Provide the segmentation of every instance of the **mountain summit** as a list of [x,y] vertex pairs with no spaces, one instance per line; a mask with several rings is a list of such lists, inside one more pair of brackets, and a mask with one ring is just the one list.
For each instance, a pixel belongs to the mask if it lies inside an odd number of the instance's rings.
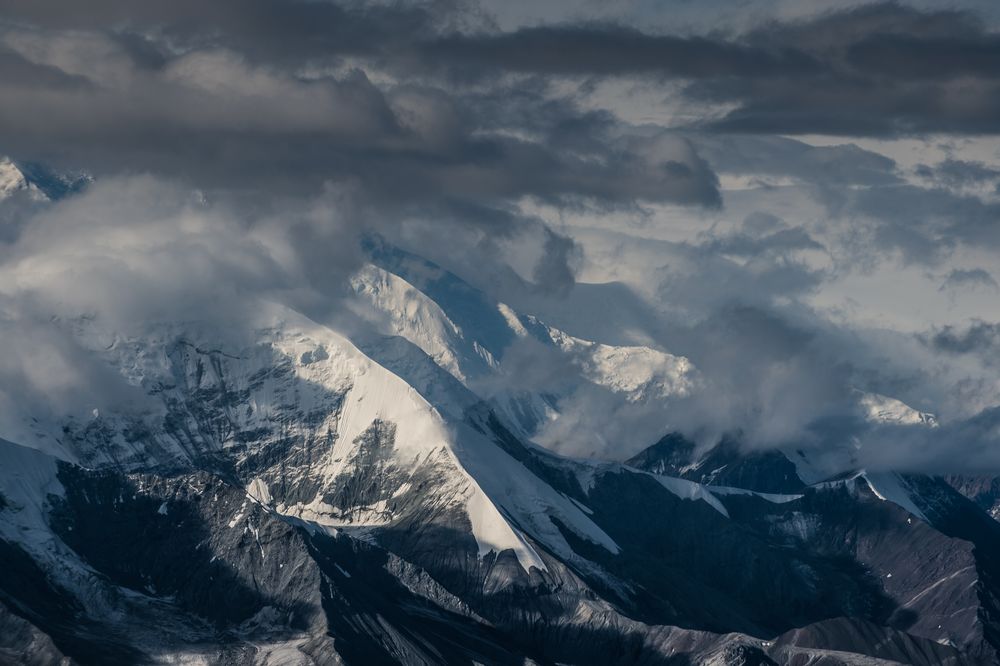
[[[496,302],[428,261],[383,246],[351,280],[351,310],[366,313],[349,337],[284,306],[261,300],[241,331],[223,331],[208,322],[167,322],[115,330],[97,316],[56,323],[83,348],[115,400],[94,393],[63,414],[39,404],[4,418],[18,441],[0,442],[0,544],[7,564],[0,573],[1,655],[32,662],[309,664],[438,663],[987,664],[997,659],[994,581],[1000,579],[1000,525],[941,479],[861,471],[825,479],[796,451],[750,452],[731,438],[706,451],[678,435],[669,435],[625,463],[559,456],[534,443],[581,390],[617,395],[625,405],[655,404],[684,393],[698,372],[687,359],[649,348],[616,346],[579,339]],[[501,382],[504,355],[518,339],[550,348],[569,364],[561,382],[535,393]],[[898,401],[862,397],[873,411],[910,418]]]

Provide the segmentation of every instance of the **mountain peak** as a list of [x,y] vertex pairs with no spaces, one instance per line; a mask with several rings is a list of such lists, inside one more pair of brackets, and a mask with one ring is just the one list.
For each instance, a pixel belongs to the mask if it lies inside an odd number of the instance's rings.
[[83,189],[92,179],[89,175],[77,173],[59,172],[44,165],[32,162],[20,162],[7,157],[0,157],[0,201],[14,196],[25,196],[31,201],[53,201]]

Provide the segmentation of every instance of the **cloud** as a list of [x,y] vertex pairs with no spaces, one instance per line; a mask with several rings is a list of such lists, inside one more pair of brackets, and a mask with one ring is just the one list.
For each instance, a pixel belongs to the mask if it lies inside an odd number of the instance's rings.
[[492,77],[498,72],[556,77],[593,77],[632,76],[679,80],[685,97],[723,109],[721,116],[709,115],[700,125],[713,131],[776,134],[814,134],[894,136],[931,132],[966,134],[998,133],[1000,89],[1000,38],[971,13],[954,10],[923,11],[894,2],[878,2],[789,21],[772,20],[741,34],[682,35],[654,34],[621,25],[600,22],[522,28],[508,33],[480,32],[443,35],[412,47],[408,58],[433,71],[443,70],[459,77]]
[[975,268],[971,269],[954,269],[949,272],[942,283],[940,289],[942,291],[957,289],[969,289],[980,288],[997,289],[998,285],[996,281],[989,272],[981,268]]
[[10,437],[31,443],[35,437],[23,431],[24,415],[52,417],[51,424],[67,418],[88,419],[92,410],[144,411],[152,408],[143,390],[101,358],[112,346],[137,336],[168,341],[181,332],[206,330],[221,347],[236,349],[253,342],[253,332],[260,324],[258,314],[267,302],[289,306],[321,321],[332,322],[342,313],[348,278],[365,261],[357,240],[366,224],[349,191],[332,187],[309,199],[274,197],[267,206],[249,206],[241,197],[210,196],[176,182],[148,175],[97,180],[84,191],[29,211],[16,237],[0,245],[0,335],[5,339],[0,359],[0,428]]
[[778,300],[804,296],[819,287],[824,279],[823,271],[795,258],[793,252],[800,249],[815,249],[813,243],[801,230],[787,229],[768,235],[758,236],[742,233],[708,238],[700,244],[687,244],[675,246],[673,255],[664,256],[666,262],[654,274],[658,286],[655,294],[664,307],[673,307],[697,320],[737,304],[770,306]]
[[1000,324],[981,321],[975,321],[963,330],[954,326],[945,326],[928,337],[924,338],[926,342],[936,350],[951,354],[973,354],[978,355],[988,362],[995,362],[997,354],[1000,350]]
[[[892,396],[917,409],[932,412],[950,429],[937,432],[977,432],[962,425],[1000,400],[995,370],[979,361],[950,355],[918,341],[911,333],[861,324],[836,310],[808,306],[810,297],[822,293],[837,275],[807,257],[829,259],[827,249],[811,233],[823,227],[813,224],[794,225],[759,209],[733,225],[721,222],[684,243],[655,240],[656,230],[638,226],[629,232],[589,230],[578,238],[588,259],[614,268],[627,283],[613,285],[632,297],[615,296],[612,303],[601,302],[599,319],[609,319],[620,337],[631,333],[631,341],[688,357],[700,378],[689,394],[657,406],[655,414],[628,413],[642,428],[612,435],[613,426],[599,427],[597,414],[623,416],[627,413],[587,395],[555,440],[563,452],[614,457],[637,451],[652,442],[643,439],[650,431],[677,429],[707,446],[723,435],[736,435],[750,448],[783,447],[805,451],[832,473],[867,464],[870,468],[943,469],[945,453],[932,457],[920,447],[933,441],[904,427],[872,424],[858,402],[863,392]],[[535,302],[535,313],[573,334],[598,338],[607,334],[579,305],[558,309]],[[979,456],[985,449],[975,441],[935,442],[957,456]],[[574,291],[597,301],[597,285],[577,285]],[[982,454],[980,472],[997,468],[998,459]],[[579,432],[575,451],[569,432]],[[604,437],[603,444],[594,444],[597,433]]]
[[886,427],[877,429],[879,446],[864,447],[859,453],[857,463],[871,469],[887,469],[905,472],[925,472],[934,470],[977,475],[993,472],[1000,468],[1000,409],[993,407],[985,410],[971,418],[945,425],[939,428],[899,427]]
[[[344,206],[332,196],[307,203],[289,202],[252,216],[236,202],[214,201],[174,183],[149,176],[98,181],[85,192],[36,211],[14,242],[0,249],[0,272],[4,277],[1,292],[6,298],[31,303],[33,308],[64,319],[100,314],[117,331],[154,322],[187,321],[212,317],[242,321],[237,315],[248,295],[274,293],[304,285],[321,288],[307,279],[312,269],[305,255],[314,235],[351,237],[354,221],[343,219]],[[333,263],[344,278],[361,259],[356,250],[353,256],[342,252]],[[225,304],[235,303],[233,312]],[[337,246],[327,242],[327,250]]]
[[967,134],[997,133],[998,67],[1000,60],[1000,36],[988,30],[974,15],[949,9],[925,12],[890,1],[865,5],[791,23],[770,23],[748,34],[745,39],[761,48],[767,46],[800,49],[823,61],[823,71],[806,86],[790,75],[763,80],[711,81],[695,83],[690,92],[706,100],[734,102],[739,106],[711,125],[716,130],[749,132],[812,133],[845,135],[892,136],[931,132]]
[[900,250],[907,260],[933,262],[945,251],[958,244],[995,249],[1000,248],[1000,227],[995,223],[1000,215],[1000,204],[983,200],[978,197],[936,188],[930,189],[908,185],[894,187],[874,188],[855,191],[850,194],[847,205],[855,214],[867,216],[879,222],[875,229],[875,240],[883,246]]
[[[816,14],[798,7],[794,19],[763,17],[727,30],[657,30],[615,22],[572,20],[501,30],[482,6],[461,0],[385,3],[242,0],[155,2],[0,1],[0,149],[20,159],[88,169],[98,177],[92,189],[50,206],[7,201],[0,211],[0,290],[6,336],[31,367],[6,354],[3,386],[30,386],[25,396],[56,405],[111,381],[98,373],[65,371],[79,352],[60,331],[77,317],[93,315],[122,328],[202,318],[238,329],[251,299],[274,297],[319,319],[336,316],[338,290],[363,259],[356,239],[372,232],[439,262],[513,305],[596,340],[641,342],[691,358],[703,375],[702,389],[671,405],[639,408],[595,386],[573,391],[550,441],[570,442],[583,432],[602,437],[594,449],[614,458],[666,424],[708,437],[739,430],[751,446],[841,447],[852,439],[893,442],[881,463],[907,459],[905,436],[864,423],[854,390],[874,391],[937,410],[957,439],[989,432],[969,420],[996,403],[995,374],[977,358],[996,351],[991,325],[942,326],[925,335],[867,329],[809,304],[835,280],[882,265],[928,265],[950,297],[996,285],[988,262],[1000,249],[995,191],[999,170],[981,153],[918,160],[853,144],[851,137],[997,134],[1000,129],[1000,36],[971,12],[916,9],[894,2],[857,4]],[[570,360],[527,347],[511,350],[503,371],[535,388],[558,384],[579,370]],[[599,260],[613,264],[615,283],[577,283]],[[840,145],[810,145],[789,136],[818,133],[845,137]],[[642,108],[637,90],[652,91],[652,108]]]
[[[240,204],[244,209],[267,208],[270,198],[310,200],[329,186],[352,192],[353,208],[392,239],[401,226],[416,219],[431,227],[431,238],[449,237],[458,255],[533,235],[542,223],[518,212],[518,202],[530,197],[560,206],[625,207],[651,201],[717,208],[721,204],[717,178],[690,141],[666,129],[639,132],[604,113],[586,110],[573,100],[550,95],[548,86],[509,82],[471,89],[416,77],[398,79],[379,69],[377,52],[396,50],[437,30],[451,30],[476,13],[463,7],[344,6],[326,3],[255,1],[251,3],[181,3],[167,7],[101,2],[84,14],[60,3],[47,3],[48,9],[12,7],[0,29],[0,85],[0,146],[19,157],[90,170],[101,179],[124,173],[149,172]],[[540,293],[564,293],[573,282],[574,243],[547,229],[532,277]],[[4,226],[8,237],[19,225]],[[367,57],[358,64],[342,58]]]
[[[795,225],[826,249],[841,270],[867,269],[887,259],[900,261],[904,264],[937,266],[963,250],[996,252],[1000,238],[996,224],[1000,211],[991,187],[995,168],[981,162],[948,158],[932,166],[918,164],[912,172],[888,156],[851,144],[817,146],[787,137],[699,134],[693,140],[699,152],[720,177],[729,197],[755,198],[755,206],[782,208],[794,205]],[[796,191],[808,202],[808,206],[788,203]],[[924,144],[920,150],[930,152],[933,146]]]
[[716,311],[684,332],[678,350],[691,359],[705,384],[701,390],[677,405],[671,415],[689,431],[709,430],[712,440],[726,433],[743,432],[750,446],[799,445],[809,447],[816,444],[807,440],[809,427],[818,422],[839,419],[849,422],[855,410],[851,397],[851,369],[848,363],[836,360],[836,350],[812,324],[797,324],[778,310],[757,306],[735,304]]
[[741,257],[758,258],[768,260],[787,258],[797,251],[814,250],[821,251],[825,250],[824,246],[813,238],[806,230],[800,227],[790,228],[772,215],[758,213],[747,217],[738,231],[724,234],[706,233],[700,246],[705,252]]
[[801,51],[767,50],[714,38],[647,34],[632,28],[610,24],[530,27],[507,33],[452,34],[419,46],[419,56],[430,64],[458,70],[462,74],[484,76],[495,70],[537,74],[599,76],[641,74],[673,78],[764,77],[777,75],[805,77],[818,72],[820,64]]
[[168,51],[163,45],[186,51],[210,44],[240,51],[257,61],[299,64],[314,59],[349,54],[377,52],[386,46],[407,42],[431,31],[452,12],[460,15],[452,20],[462,23],[461,3],[421,3],[357,4],[300,0],[220,0],[209,4],[192,0],[180,0],[168,3],[97,0],[85,8],[68,0],[41,0],[30,5],[11,0],[0,1],[0,13],[10,21],[25,22],[55,30],[78,30],[101,31],[112,29],[122,34],[144,37],[142,41],[132,41],[133,45],[146,51]]
[[[1000,469],[996,448],[1000,441],[996,412],[1000,391],[993,369],[1000,346],[1000,333],[995,325],[979,323],[961,331],[947,328],[919,344],[897,332],[863,330],[838,323],[800,305],[735,305],[717,310],[692,326],[668,326],[673,351],[689,357],[698,371],[698,383],[687,396],[670,401],[660,412],[661,418],[702,445],[711,446],[723,436],[735,436],[747,450],[781,448],[805,452],[821,474],[859,468],[925,472],[990,473]],[[942,426],[935,428],[873,423],[858,403],[864,392],[894,396],[910,406],[935,412]],[[942,364],[942,355],[976,355],[973,363]]]
[[831,187],[855,185],[876,186],[897,184],[901,182],[895,162],[889,157],[848,143],[829,146],[814,146],[795,139],[780,136],[722,135],[698,135],[695,141],[700,153],[715,170],[722,173],[786,176],[813,185]]
[[923,164],[917,166],[916,173],[922,177],[950,187],[965,187],[1000,181],[1000,169],[976,161],[958,160],[949,158],[931,166]]
[[[346,9],[330,3],[260,1],[246,8],[223,3],[215,11],[182,4],[171,11],[140,8],[131,14],[117,3],[105,3],[94,12],[112,22],[105,25],[71,11],[53,21],[45,11],[24,14],[41,25],[0,24],[0,44],[25,72],[0,78],[0,92],[6,101],[0,113],[0,144],[21,158],[52,160],[105,172],[145,169],[188,177],[200,185],[311,191],[327,180],[357,179],[376,199],[411,200],[429,196],[510,201],[524,196],[595,201],[605,205],[645,201],[718,206],[717,180],[689,143],[665,131],[652,138],[637,135],[609,116],[583,110],[571,100],[549,97],[547,88],[502,81],[485,92],[412,77],[385,76],[377,62],[320,64],[306,57],[309,47],[329,57],[340,52],[324,40],[312,45],[310,35],[342,18],[359,30],[346,44],[374,40],[386,31],[386,49],[398,46],[404,35],[387,24],[413,19],[426,27],[404,38],[408,41],[433,25],[447,27],[444,15],[423,9]],[[289,44],[303,44],[303,60],[292,63],[246,37],[259,31],[274,38],[286,30]],[[193,21],[200,13],[225,24],[216,33]],[[131,16],[115,30],[113,17]]]
[[555,233],[546,228],[546,237],[543,247],[543,254],[534,268],[532,277],[535,283],[545,290],[554,293],[564,293],[573,286],[575,279],[573,265],[578,259],[580,252],[579,248],[572,239]]

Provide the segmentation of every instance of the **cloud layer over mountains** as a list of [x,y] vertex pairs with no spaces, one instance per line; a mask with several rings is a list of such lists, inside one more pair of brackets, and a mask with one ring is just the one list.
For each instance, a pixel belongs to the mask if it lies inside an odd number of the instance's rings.
[[[323,321],[337,321],[347,278],[367,261],[358,241],[372,233],[443,265],[491,296],[579,337],[611,344],[643,344],[692,359],[702,388],[651,413],[630,412],[604,395],[582,395],[561,426],[560,451],[621,458],[650,443],[601,425],[603,413],[708,439],[742,431],[748,446],[854,447],[862,465],[1000,469],[1000,332],[1000,17],[972,2],[941,11],[916,2],[848,2],[814,11],[809,3],[748,2],[720,29],[686,3],[540,3],[557,21],[464,0],[370,3],[295,0],[0,2],[0,154],[94,175],[89,188],[53,203],[10,198],[0,204],[0,409],[25,400],[74,403],[72,396],[107,385],[107,401],[125,399],[101,368],[87,365],[62,325],[82,315],[103,317],[123,330],[137,322],[208,320],[234,332],[253,297],[279,300]],[[870,424],[858,404],[858,392],[888,395],[940,417],[936,430]],[[512,385],[559,380],[569,365],[518,347],[502,377]]]

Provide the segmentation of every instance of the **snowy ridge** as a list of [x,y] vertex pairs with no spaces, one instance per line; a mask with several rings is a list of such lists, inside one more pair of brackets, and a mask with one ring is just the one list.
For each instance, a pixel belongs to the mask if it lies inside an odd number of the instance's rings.
[[[349,472],[349,448],[375,420],[399,424],[394,442],[394,453],[405,466],[440,452],[446,454],[460,476],[448,481],[455,485],[456,499],[463,502],[482,555],[492,551],[513,550],[526,570],[533,566],[545,570],[544,562],[525,540],[505,519],[472,476],[468,474],[454,454],[451,439],[439,414],[411,387],[390,372],[373,363],[344,338],[301,317],[288,313],[277,327],[283,334],[275,341],[282,352],[294,358],[302,358],[322,346],[325,358],[296,365],[296,376],[309,382],[344,389],[343,408],[337,423],[337,440],[325,465],[318,470],[320,477],[333,481]],[[280,511],[307,518],[325,526],[345,527],[321,501],[315,501],[308,507],[280,507]],[[392,516],[375,511],[367,520],[350,522],[351,527],[368,527],[386,524]]]
[[[687,395],[697,382],[697,371],[688,359],[649,347],[612,345],[577,337],[492,299],[455,275],[426,260],[379,241],[369,247],[373,264],[362,268],[352,280],[357,302],[355,309],[372,322],[382,335],[399,337],[417,346],[468,389],[480,392],[520,437],[554,444],[581,436],[570,430],[588,401],[599,399],[610,405],[620,400],[618,409],[608,407],[608,429],[627,430],[626,420],[633,418],[626,406],[654,411],[664,402]],[[548,384],[519,384],[516,353],[510,368],[502,365],[508,350],[521,340],[552,349],[548,361],[572,370],[561,377],[554,373],[544,378]],[[558,420],[563,414],[572,415],[565,421]],[[588,445],[599,445],[600,436]],[[381,363],[382,353],[374,354]]]
[[930,522],[926,516],[918,507],[913,499],[913,494],[905,479],[897,473],[889,472],[863,472],[861,475],[873,492],[880,500],[892,502],[925,522]]
[[720,496],[736,495],[757,497],[776,504],[781,504],[797,500],[804,496],[801,494],[789,494],[769,493],[749,490],[741,488],[711,485],[706,487],[713,495]]
[[913,492],[905,479],[900,474],[893,472],[872,472],[861,470],[847,476],[814,484],[810,487],[822,489],[844,486],[850,489],[857,480],[862,480],[879,501],[888,501],[898,506],[914,516],[926,522],[930,522],[924,513],[920,510],[913,498]]
[[713,493],[707,487],[697,483],[683,479],[652,474],[649,474],[668,490],[682,499],[694,501],[699,500],[703,501],[727,518],[729,517],[728,511]]
[[367,264],[351,278],[352,287],[362,302],[361,314],[371,319],[383,334],[400,336],[417,345],[440,366],[464,383],[467,378],[485,374],[498,364],[491,352],[475,341],[468,340],[461,328],[451,320],[439,305],[404,279],[372,264]]
[[[394,452],[404,466],[443,452],[461,476],[448,481],[466,489],[461,493],[481,554],[513,549],[525,570],[532,566],[545,570],[543,561],[501,512],[500,507],[535,537],[567,557],[573,552],[548,517],[550,512],[580,535],[614,552],[618,550],[614,542],[575,506],[474,429],[461,424],[448,427],[437,410],[423,398],[415,388],[366,357],[346,340],[326,329],[301,318],[284,326],[292,326],[278,347],[291,356],[299,356],[318,343],[329,349],[329,357],[297,368],[302,378],[317,384],[342,386],[344,368],[351,368],[351,384],[343,400],[344,407],[337,425],[338,437],[329,462],[319,471],[322,477],[333,480],[347,473],[348,448],[377,419],[399,424]],[[323,508],[321,502],[299,517],[309,517],[324,525],[344,527],[343,523],[315,511]],[[368,526],[381,524],[377,519]]]
[[589,492],[595,485],[598,477],[603,474],[626,472],[651,477],[667,490],[682,500],[703,501],[723,516],[729,518],[728,511],[716,495],[745,494],[757,496],[775,503],[782,503],[798,499],[802,495],[776,495],[740,489],[708,486],[682,478],[656,474],[618,463],[601,462],[569,459],[559,460],[560,465],[574,473],[584,492]]
[[[616,346],[579,338],[548,325],[532,316],[521,314],[504,303],[494,302],[459,278],[422,259],[384,245],[376,253],[386,268],[365,267],[355,279],[355,292],[388,318],[381,328],[384,333],[399,336],[416,345],[466,387],[470,378],[495,372],[506,345],[518,338],[531,338],[562,351],[580,370],[580,378],[624,396],[630,402],[667,399],[687,394],[697,380],[697,371],[688,359],[643,346]],[[503,391],[490,401],[499,414],[527,438],[539,433],[546,423],[559,417],[559,395],[541,395],[528,392]],[[884,424],[937,426],[935,416],[914,409],[899,400],[876,394],[859,392],[859,402],[871,421]],[[658,482],[680,498],[704,501],[724,515],[728,513],[717,497],[753,492],[737,488],[711,487],[672,477],[658,477]],[[865,478],[879,497],[888,497],[915,515],[923,516],[899,486],[880,476],[875,481]],[[595,475],[614,469],[616,464],[575,461],[573,466],[583,488],[591,487]],[[789,455],[804,479],[817,481],[825,475],[801,456]],[[798,495],[751,493],[768,501],[782,503],[798,499]],[[467,325],[473,320],[478,325],[465,332],[455,321],[464,319]],[[406,378],[414,386],[433,387],[434,380],[416,381]]]

